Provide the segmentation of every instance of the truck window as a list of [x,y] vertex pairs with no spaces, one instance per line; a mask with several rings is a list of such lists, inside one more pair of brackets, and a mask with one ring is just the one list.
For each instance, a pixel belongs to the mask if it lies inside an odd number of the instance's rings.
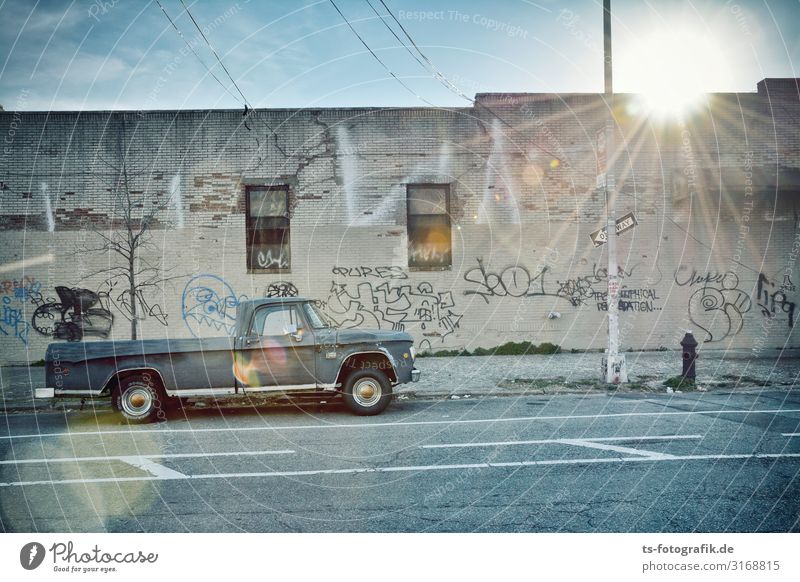
[[298,317],[298,313],[295,306],[273,306],[260,309],[255,313],[252,335],[267,336],[282,336],[286,334],[288,327],[292,324],[296,325],[298,329],[302,327],[302,320]]

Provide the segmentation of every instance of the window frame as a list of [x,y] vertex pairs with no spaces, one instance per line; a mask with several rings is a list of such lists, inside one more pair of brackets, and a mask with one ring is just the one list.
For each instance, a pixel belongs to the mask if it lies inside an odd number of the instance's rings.
[[[409,271],[441,271],[452,270],[453,258],[453,235],[452,237],[453,224],[451,212],[451,196],[452,192],[450,183],[429,183],[406,183],[406,206],[407,262]],[[428,265],[412,264],[410,251],[411,235],[411,226],[412,216],[445,216],[447,219],[447,225],[449,237],[449,262],[446,264],[434,265]],[[441,214],[411,214],[411,195],[413,189],[439,189],[444,191],[445,203],[445,213]]]
[[[305,320],[297,304],[293,303],[289,303],[283,304],[277,303],[275,304],[259,306],[254,312],[248,337],[270,338],[283,337],[287,334],[271,335],[263,335],[263,326],[266,321],[267,316],[272,312],[285,311],[293,312],[295,317],[290,316],[290,320],[295,318],[298,330],[305,328]],[[264,318],[260,321],[262,330],[257,329],[261,315]]]
[[[246,269],[248,274],[282,274],[291,273],[291,220],[290,216],[291,186],[287,184],[247,184],[244,189],[245,207],[245,241]],[[283,230],[285,234],[282,238],[281,248],[287,252],[288,258],[288,267],[258,267],[253,260],[254,233],[269,230]],[[251,193],[258,191],[284,191],[286,196],[286,212],[284,216],[266,217],[251,217]],[[257,228],[253,225],[259,218],[276,220],[285,219],[286,228]]]

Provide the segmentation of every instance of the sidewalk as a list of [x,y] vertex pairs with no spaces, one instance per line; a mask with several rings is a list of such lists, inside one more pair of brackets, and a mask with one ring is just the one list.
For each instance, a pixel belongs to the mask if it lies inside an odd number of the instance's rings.
[[[519,394],[545,394],[606,391],[607,386],[599,384],[601,353],[562,353],[553,355],[453,357],[435,358],[431,357],[419,358],[416,364],[421,371],[420,382],[397,387],[401,398],[453,398],[499,396]],[[768,387],[792,390],[800,384],[800,350],[765,351],[756,359],[749,350],[723,351],[704,350],[697,362],[697,384],[708,391]],[[16,411],[73,409],[80,405],[80,399],[66,399],[33,401],[33,387],[44,386],[44,367],[11,366],[0,368],[0,410]],[[626,353],[630,382],[618,390],[625,391],[667,392],[662,381],[681,374],[682,364],[680,351]],[[96,401],[98,406],[108,406],[108,399]]]

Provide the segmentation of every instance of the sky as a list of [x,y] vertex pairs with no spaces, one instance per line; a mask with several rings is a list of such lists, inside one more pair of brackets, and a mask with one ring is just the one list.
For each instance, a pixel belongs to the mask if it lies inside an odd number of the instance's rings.
[[[106,0],[0,0],[0,103],[7,110],[112,110],[240,108],[245,101],[255,108],[293,108],[360,106],[470,106],[466,98],[481,92],[601,92],[603,88],[602,0],[486,0],[466,1],[382,0],[428,60],[419,55],[379,0],[333,0],[382,63],[376,60],[344,21],[330,0],[262,1],[254,0],[222,1],[183,0],[164,0],[156,1]],[[692,84],[710,92],[755,91],[757,81],[766,77],[797,77],[800,60],[800,0],[613,0],[614,91],[623,92],[650,91],[660,83]],[[211,47],[237,84],[231,83]],[[188,15],[192,15],[206,35],[204,39]],[[434,70],[448,80],[446,84],[436,79]],[[393,36],[389,24],[409,50]]]

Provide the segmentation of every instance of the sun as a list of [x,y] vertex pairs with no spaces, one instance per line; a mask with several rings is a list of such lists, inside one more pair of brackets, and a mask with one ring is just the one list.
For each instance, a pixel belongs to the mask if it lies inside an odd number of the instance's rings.
[[620,56],[620,71],[626,80],[626,89],[641,96],[643,106],[651,114],[658,117],[681,117],[702,103],[704,95],[717,90],[729,83],[730,69],[720,42],[709,33],[696,30],[683,29],[655,32],[639,36],[625,48]]

